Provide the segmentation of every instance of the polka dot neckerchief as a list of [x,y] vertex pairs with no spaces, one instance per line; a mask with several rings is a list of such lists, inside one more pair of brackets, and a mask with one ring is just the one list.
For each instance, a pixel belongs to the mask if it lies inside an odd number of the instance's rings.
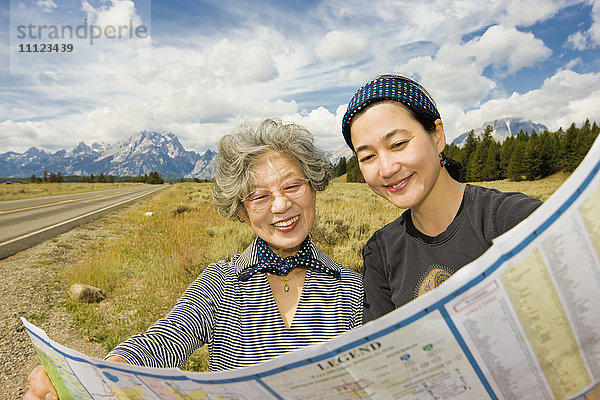
[[335,277],[339,279],[340,272],[329,268],[319,260],[315,258],[310,250],[310,240],[308,235],[301,244],[300,249],[296,255],[282,258],[277,255],[271,250],[263,239],[257,238],[257,252],[259,259],[259,263],[249,267],[238,275],[238,281],[246,281],[256,274],[261,272],[279,275],[287,275],[294,267],[303,266],[311,270],[324,273]]

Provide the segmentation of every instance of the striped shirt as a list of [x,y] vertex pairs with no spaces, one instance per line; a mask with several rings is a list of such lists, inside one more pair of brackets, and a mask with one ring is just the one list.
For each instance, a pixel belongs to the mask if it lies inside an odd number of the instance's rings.
[[230,261],[221,261],[209,265],[187,289],[167,316],[153,324],[144,334],[133,336],[117,346],[106,356],[119,355],[131,364],[159,368],[180,367],[198,347],[208,344],[210,371],[220,371],[254,365],[299,348],[330,339],[361,324],[364,294],[361,275],[339,264],[327,256],[310,241],[311,254],[327,267],[340,272],[338,277],[308,269],[301,295],[290,329],[286,328],[274,299],[265,273],[258,273],[245,282],[238,281],[239,273],[259,262],[255,240],[243,253],[232,256]]

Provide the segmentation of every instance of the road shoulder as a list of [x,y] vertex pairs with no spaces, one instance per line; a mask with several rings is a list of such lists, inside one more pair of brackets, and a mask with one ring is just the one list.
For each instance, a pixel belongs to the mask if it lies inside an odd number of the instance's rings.
[[106,352],[99,344],[91,342],[85,338],[80,329],[74,326],[73,319],[63,305],[67,295],[67,284],[60,273],[74,261],[75,252],[98,237],[106,237],[110,231],[104,225],[118,214],[129,211],[129,206],[88,223],[0,261],[0,319],[4,325],[0,331],[0,357],[2,361],[0,369],[0,399],[21,399],[27,390],[27,374],[40,363],[28,336],[19,318],[24,317],[44,330],[54,340],[90,356],[102,358]]

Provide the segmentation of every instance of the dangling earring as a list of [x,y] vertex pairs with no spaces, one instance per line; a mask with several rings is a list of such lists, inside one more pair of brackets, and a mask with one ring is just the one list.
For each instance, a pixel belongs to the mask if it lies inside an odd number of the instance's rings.
[[443,168],[447,163],[445,156],[443,156],[443,153],[441,153],[439,154],[440,162],[440,167]]

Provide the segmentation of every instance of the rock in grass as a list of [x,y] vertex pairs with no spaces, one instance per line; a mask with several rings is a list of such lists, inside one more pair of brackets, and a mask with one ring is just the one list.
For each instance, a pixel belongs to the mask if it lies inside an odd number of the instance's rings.
[[92,286],[78,283],[74,283],[70,288],[70,295],[73,300],[80,302],[93,303],[101,301],[105,298],[102,292],[99,288]]

